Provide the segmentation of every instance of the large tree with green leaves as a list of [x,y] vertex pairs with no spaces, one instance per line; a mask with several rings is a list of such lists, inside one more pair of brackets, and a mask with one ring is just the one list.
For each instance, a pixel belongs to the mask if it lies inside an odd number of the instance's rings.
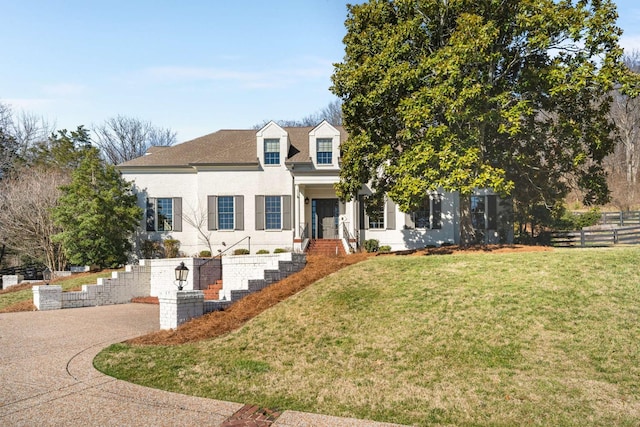
[[73,171],[71,184],[61,187],[63,194],[54,212],[54,218],[63,231],[55,237],[62,244],[70,263],[81,265],[96,265],[100,267],[111,267],[126,263],[131,247],[130,239],[142,216],[142,210],[136,205],[137,197],[132,191],[132,185],[122,178],[115,166],[106,164],[96,148],[87,148],[76,170]]
[[473,189],[487,187],[504,194],[511,193],[520,211],[526,216],[537,206],[553,207],[574,185],[585,190],[585,202],[594,203],[606,201],[608,193],[601,161],[613,149],[613,127],[607,119],[611,91],[617,84],[625,90],[634,89],[633,79],[622,64],[615,5],[609,0],[374,0],[349,7],[344,61],[335,67],[332,90],[343,102],[344,122],[350,137],[343,145],[341,180],[337,187],[340,196],[349,200],[368,182],[379,196],[386,192],[407,212],[421,201],[428,190],[460,191],[463,211]]

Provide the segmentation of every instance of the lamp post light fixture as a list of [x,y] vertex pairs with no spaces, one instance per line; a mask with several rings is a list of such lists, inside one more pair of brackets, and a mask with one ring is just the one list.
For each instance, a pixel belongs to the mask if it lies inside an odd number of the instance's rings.
[[177,282],[178,280],[178,290],[183,290],[183,284],[187,279],[189,270],[184,264],[184,262],[181,262],[175,269],[175,278]]
[[43,276],[43,280],[48,287],[52,274],[51,270],[47,267],[43,270],[42,274]]

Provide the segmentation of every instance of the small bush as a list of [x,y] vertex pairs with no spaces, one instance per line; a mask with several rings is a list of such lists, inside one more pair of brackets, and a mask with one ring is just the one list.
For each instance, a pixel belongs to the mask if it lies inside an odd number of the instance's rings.
[[178,257],[180,253],[179,248],[180,250],[180,241],[176,239],[165,239],[163,242],[164,247],[165,251],[165,257],[168,258],[174,258]]
[[206,258],[211,257],[211,251],[207,250],[203,250],[199,252],[199,257]]
[[586,212],[582,213],[573,213],[563,208],[558,211],[560,215],[559,218],[555,221],[554,228],[564,230],[580,230],[585,227],[591,226],[597,224],[601,217],[601,211],[597,208],[593,208]]
[[274,250],[274,254],[283,253],[285,253],[290,252],[286,249],[284,248],[277,248]]
[[163,249],[162,245],[160,241],[148,240],[143,240],[140,245],[140,252],[143,259],[152,259],[159,258],[163,257]]
[[256,254],[268,254],[270,253],[269,250],[263,249],[261,249],[257,251]]
[[391,246],[387,245],[384,245],[379,247],[379,252],[382,253],[387,253],[391,252]]
[[233,255],[246,255],[250,254],[250,251],[248,249],[242,248],[238,248],[240,249],[236,249],[233,251]]
[[373,252],[377,252],[379,249],[379,240],[375,239],[369,239],[364,241],[364,247],[365,251],[370,253]]

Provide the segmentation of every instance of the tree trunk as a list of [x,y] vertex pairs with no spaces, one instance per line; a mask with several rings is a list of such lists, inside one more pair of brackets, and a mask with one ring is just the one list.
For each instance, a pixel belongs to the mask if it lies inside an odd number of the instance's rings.
[[470,204],[471,206],[470,196],[461,194],[460,197],[460,245],[463,247],[468,247],[476,242],[476,233],[473,227],[471,219]]

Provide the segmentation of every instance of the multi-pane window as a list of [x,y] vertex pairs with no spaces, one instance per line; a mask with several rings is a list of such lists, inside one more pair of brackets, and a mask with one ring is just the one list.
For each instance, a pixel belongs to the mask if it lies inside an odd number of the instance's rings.
[[281,216],[281,196],[265,196],[265,229],[270,230],[268,229],[278,230],[282,229]]
[[317,141],[317,164],[332,164],[332,138],[318,138]]
[[267,165],[276,165],[280,164],[280,139],[264,139],[264,157],[265,155],[264,163]]
[[169,231],[173,230],[173,202],[172,198],[156,198],[157,214],[157,231]]
[[147,198],[146,221],[146,231],[182,231],[181,226],[181,198]]
[[432,196],[425,197],[418,209],[411,214],[411,218],[413,222],[413,226],[416,228],[433,229],[441,229],[441,200],[440,195],[436,194],[430,195]]
[[493,195],[488,195],[486,196],[471,196],[470,200],[471,216],[472,225],[476,229],[488,229],[492,230],[497,228],[497,196]]
[[414,224],[416,228],[430,228],[430,217],[431,213],[430,204],[430,198],[425,198],[422,203],[419,207],[414,213]]
[[473,228],[478,229],[485,229],[485,196],[471,196],[471,219]]
[[217,200],[219,205],[217,206],[218,212],[218,230],[234,230],[234,196],[219,196]]
[[369,229],[384,229],[384,200],[379,200],[371,199],[368,203],[366,210],[368,215],[369,225]]

